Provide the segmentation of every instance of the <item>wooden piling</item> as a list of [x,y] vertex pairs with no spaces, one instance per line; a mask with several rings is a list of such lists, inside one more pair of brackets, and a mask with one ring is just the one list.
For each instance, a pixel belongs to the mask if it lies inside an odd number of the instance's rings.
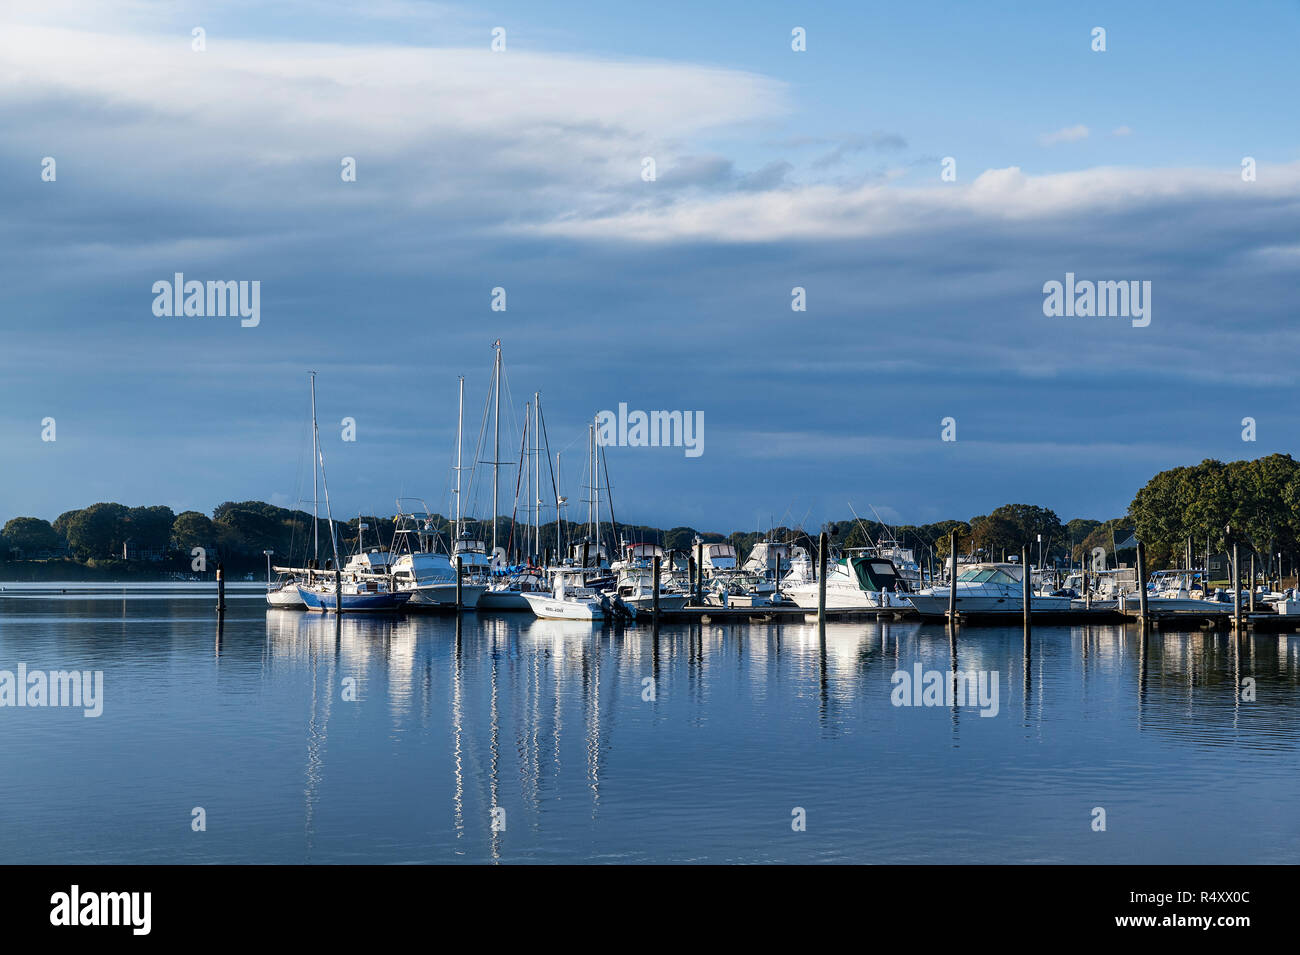
[[222,563],[218,563],[216,571],[217,595],[216,613],[220,614],[226,611],[225,593],[225,589],[224,568]]
[[335,590],[335,612],[341,615],[343,612],[342,603],[341,580],[341,570],[336,561],[334,570]]
[[1242,616],[1241,612],[1238,544],[1234,541],[1232,551],[1232,566],[1233,602],[1234,606],[1233,617],[1235,630],[1240,633],[1242,624]]
[[696,580],[695,601],[696,605],[702,605],[703,583],[703,549],[704,543],[701,541],[697,543],[696,552]]
[[1022,549],[1022,568],[1023,572],[1022,587],[1023,617],[1023,624],[1026,635],[1030,632],[1031,624],[1032,571],[1029,561],[1030,549],[1026,543]]
[[1082,563],[1083,568],[1082,575],[1082,584],[1085,607],[1086,610],[1091,610],[1091,604],[1090,576],[1087,567],[1087,555],[1085,554]]
[[828,535],[824,530],[819,537],[818,562],[818,625],[824,627],[826,620],[826,577],[829,545]]
[[1250,575],[1248,595],[1248,607],[1249,613],[1255,613],[1255,578],[1256,570],[1255,555],[1252,549],[1250,560]]
[[956,627],[957,621],[956,571],[957,563],[957,557],[956,553],[958,540],[957,530],[953,529],[950,536],[950,552],[949,556],[950,570],[948,616],[949,623]]
[[462,555],[457,554],[455,560],[456,581],[455,596],[455,608],[458,614],[462,611],[463,607],[462,587],[463,585],[463,559]]
[[1139,604],[1139,622],[1142,627],[1147,626],[1149,621],[1148,604],[1148,596],[1146,587],[1145,556],[1144,544],[1138,540],[1136,547],[1136,567]]
[[652,559],[653,599],[653,625],[658,628],[660,620],[660,589],[661,567],[661,558],[656,554]]

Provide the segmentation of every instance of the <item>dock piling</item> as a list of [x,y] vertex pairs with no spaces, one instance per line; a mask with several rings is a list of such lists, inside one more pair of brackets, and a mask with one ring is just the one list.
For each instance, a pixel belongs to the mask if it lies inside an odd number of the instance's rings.
[[1255,611],[1255,598],[1256,570],[1255,555],[1252,549],[1250,560],[1250,574],[1248,594],[1248,610],[1252,615]]
[[463,607],[462,589],[463,573],[463,560],[462,556],[458,554],[455,561],[456,576],[455,599],[455,608],[458,614],[462,611]]
[[220,614],[224,613],[226,609],[225,594],[225,589],[224,568],[222,563],[218,563],[216,571],[216,579],[218,595],[217,598],[216,613]]
[[948,616],[949,623],[955,627],[957,623],[956,569],[957,565],[957,557],[956,553],[958,541],[958,532],[954,528],[950,535],[950,547],[949,562],[950,568]]
[[829,544],[827,532],[823,531],[819,537],[818,562],[818,621],[819,627],[824,627],[826,620],[826,576]]
[[1234,606],[1233,615],[1233,626],[1237,633],[1241,633],[1242,623],[1240,592],[1240,586],[1238,544],[1234,541],[1232,552],[1232,568],[1233,602]]
[[1027,543],[1022,547],[1022,560],[1023,578],[1022,582],[1023,612],[1023,623],[1026,636],[1030,633],[1031,625],[1032,570],[1029,561],[1030,550]]
[[696,578],[695,601],[696,605],[702,605],[703,583],[703,542],[701,539],[696,546]]
[[1145,559],[1145,550],[1143,542],[1138,541],[1136,547],[1136,567],[1139,604],[1139,622],[1141,627],[1145,627],[1149,624],[1148,597],[1146,586]]
[[660,620],[660,589],[661,567],[661,558],[656,554],[652,559],[653,593],[653,625],[657,630]]
[[335,593],[335,612],[340,615],[343,613],[342,605],[341,582],[341,570],[336,560],[334,571]]

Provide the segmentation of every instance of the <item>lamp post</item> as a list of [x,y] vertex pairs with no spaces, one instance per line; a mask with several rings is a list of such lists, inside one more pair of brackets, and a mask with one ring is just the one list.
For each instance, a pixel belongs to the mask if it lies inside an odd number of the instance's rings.
[[267,588],[270,589],[271,583],[271,563],[270,559],[274,552],[272,549],[267,549],[262,552],[267,559]]

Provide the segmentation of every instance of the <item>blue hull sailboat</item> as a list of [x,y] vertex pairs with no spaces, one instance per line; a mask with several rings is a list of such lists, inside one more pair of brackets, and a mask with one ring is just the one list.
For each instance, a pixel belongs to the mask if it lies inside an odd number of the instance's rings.
[[[349,593],[346,584],[342,594],[342,613],[361,612],[394,612],[400,610],[413,594],[409,591],[364,591]],[[308,610],[315,612],[338,612],[338,604],[332,583],[323,586],[309,587],[305,585],[298,585],[299,593]]]

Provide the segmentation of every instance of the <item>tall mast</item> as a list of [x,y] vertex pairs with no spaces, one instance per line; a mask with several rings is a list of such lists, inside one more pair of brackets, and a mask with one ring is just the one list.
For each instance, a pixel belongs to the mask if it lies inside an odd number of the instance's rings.
[[319,558],[318,523],[318,472],[317,468],[318,454],[316,419],[315,378],[316,374],[313,370],[309,375],[310,379],[312,424],[313,458],[313,556],[318,562]]
[[594,487],[595,513],[595,539],[597,550],[596,562],[599,567],[600,527],[600,500],[599,496],[600,486],[599,472],[600,458],[600,436],[593,423],[594,469],[595,476]]
[[453,555],[460,541],[461,533],[461,486],[462,452],[463,406],[464,376],[459,376],[459,385],[458,415],[457,438],[456,492],[455,526],[455,541],[453,541]]
[[339,558],[335,530],[332,518],[332,511],[328,491],[328,486],[323,459],[323,450],[320,446],[314,404],[314,375],[313,377],[313,433],[317,454],[317,462],[319,469],[321,485],[324,491],[329,525],[330,538],[335,568],[339,568]]
[[534,483],[534,529],[533,552],[535,560],[540,554],[540,515],[542,502],[540,492],[540,453],[541,449],[540,434],[540,392],[535,392],[534,399]]
[[[590,479],[586,488],[588,492],[587,499],[588,509],[586,535],[587,539],[590,540],[593,532],[593,507],[591,493],[591,481]],[[591,469],[592,449],[594,437],[592,425],[589,425],[588,446],[587,452],[588,456],[588,468],[590,472],[589,477],[594,478],[594,470]]]
[[495,344],[496,353],[494,363],[494,424],[493,485],[492,533],[492,546],[494,555],[497,547],[497,527],[500,453],[500,390],[501,348],[499,338]]
[[561,452],[556,452],[556,472],[554,478],[554,488],[556,508],[556,538],[555,561],[557,565],[562,562],[561,551],[561,518],[559,486],[561,482],[560,461]]

